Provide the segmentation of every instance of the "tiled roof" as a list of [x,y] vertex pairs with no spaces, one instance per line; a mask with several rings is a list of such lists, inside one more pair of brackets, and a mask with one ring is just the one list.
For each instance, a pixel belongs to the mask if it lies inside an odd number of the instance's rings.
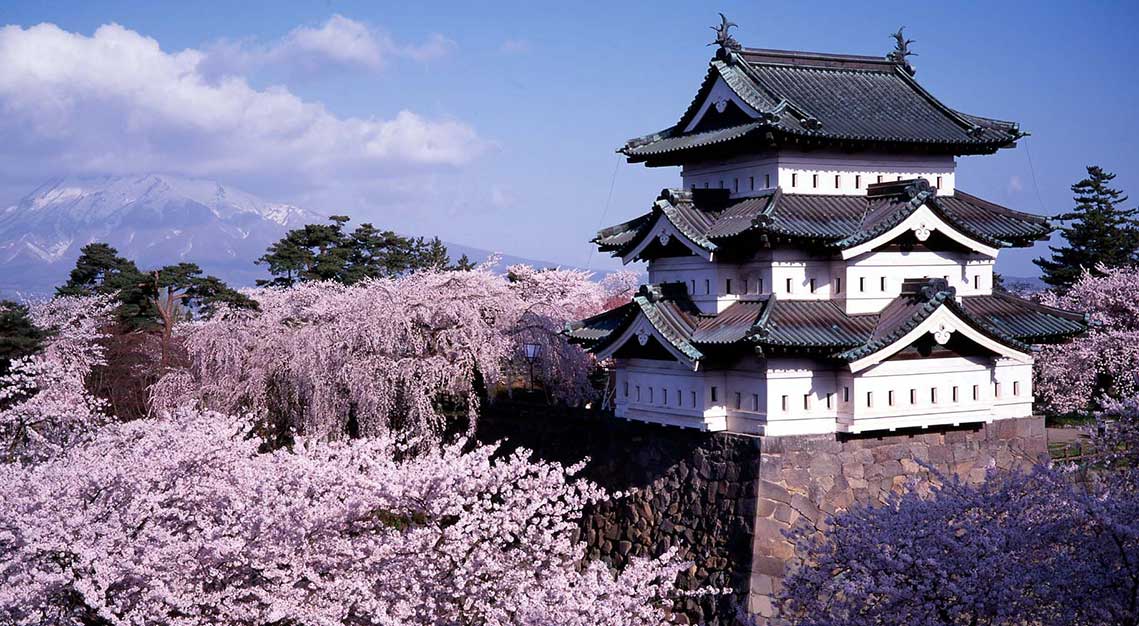
[[727,190],[664,190],[654,205],[652,211],[633,220],[600,231],[593,241],[603,250],[620,257],[634,249],[647,234],[659,216],[663,216],[696,245],[710,251],[729,243],[747,246],[751,236],[762,234],[810,241],[837,250],[852,247],[884,233],[924,205],[977,241],[996,247],[1029,245],[1049,234],[1052,229],[1046,218],[1011,210],[960,191],[953,196],[938,196],[924,179],[869,185],[866,196],[788,194],[779,189],[759,196],[731,199]]
[[[957,112],[938,101],[915,81],[907,70],[884,58],[751,49],[722,53],[711,61],[708,73],[692,103],[676,125],[658,133],[630,140],[621,150],[632,161],[663,165],[679,162],[673,155],[730,143],[753,149],[783,142],[910,146],[953,154],[987,153],[1012,145],[1021,134],[1016,124]],[[710,109],[696,127],[685,133],[719,77],[755,112],[747,114],[750,121],[741,124],[738,110],[724,117],[717,127],[715,109]]]
[[565,334],[573,341],[593,351],[603,349],[620,336],[639,314],[643,315],[670,344],[694,361],[702,359],[711,348],[728,346],[813,355],[850,361],[865,357],[898,341],[941,307],[948,307],[956,317],[997,342],[1027,353],[1030,343],[1044,343],[1061,340],[1087,330],[1086,316],[1032,303],[1004,293],[956,298],[954,291],[941,279],[911,279],[904,282],[903,293],[877,314],[847,315],[837,303],[826,300],[781,300],[772,295],[738,301],[717,315],[701,314],[678,283],[643,287],[631,303],[583,321],[568,325]]
[[989,296],[966,296],[961,299],[961,304],[965,310],[975,317],[987,320],[996,329],[1025,343],[1044,343],[1072,336],[1084,332],[1088,327],[1088,315],[1050,307],[1024,300],[1003,292],[995,292]]

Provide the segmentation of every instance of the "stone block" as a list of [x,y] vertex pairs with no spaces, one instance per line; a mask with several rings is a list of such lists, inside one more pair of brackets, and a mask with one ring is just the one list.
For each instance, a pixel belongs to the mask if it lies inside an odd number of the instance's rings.
[[761,480],[759,490],[760,496],[778,502],[791,503],[791,494],[782,486],[773,482],[765,480]]
[[753,572],[761,574],[765,574],[773,577],[782,578],[786,570],[787,564],[785,560],[770,556],[756,554],[753,558],[752,567]]
[[774,577],[764,574],[752,574],[750,582],[750,593],[760,595],[773,595],[775,591]]

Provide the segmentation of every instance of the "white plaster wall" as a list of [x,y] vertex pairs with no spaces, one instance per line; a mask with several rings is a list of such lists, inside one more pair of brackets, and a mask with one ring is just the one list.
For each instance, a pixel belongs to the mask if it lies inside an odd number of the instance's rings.
[[[853,402],[851,414],[840,417],[840,429],[850,432],[987,421],[997,418],[1031,416],[1031,364],[1021,364],[1002,359],[996,367],[992,357],[942,357],[933,358],[889,360],[869,368],[853,377]],[[999,398],[996,383],[1001,381]],[[1014,385],[1018,392],[1013,396]]]
[[[697,372],[674,362],[645,359],[619,359],[616,364],[616,395],[614,411],[616,416],[707,430],[723,430],[726,426],[726,413],[722,398],[725,376],[723,371]],[[711,402],[711,387],[716,387],[717,402]]]
[[682,169],[683,187],[688,188],[714,188],[729,189],[733,197],[744,197],[761,194],[778,186],[786,193],[836,195],[864,195],[868,184],[923,177],[944,196],[952,196],[955,188],[955,160],[950,156],[867,154],[850,155],[841,153],[781,151],[762,155],[685,165]]
[[766,374],[768,403],[765,434],[773,436],[811,434],[835,432],[836,422],[842,400],[837,383],[837,370],[813,359],[776,358],[767,360]]
[[911,278],[945,278],[951,287],[955,287],[959,296],[991,294],[994,259],[977,254],[943,251],[939,252],[920,250],[909,252],[884,250],[871,252],[849,260],[845,269],[845,309],[848,314],[871,313],[878,312],[900,294],[903,280]]

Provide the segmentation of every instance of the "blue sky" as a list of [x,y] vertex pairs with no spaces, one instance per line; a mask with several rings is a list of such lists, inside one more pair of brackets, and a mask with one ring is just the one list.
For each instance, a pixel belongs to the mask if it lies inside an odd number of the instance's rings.
[[[1133,192],[1139,184],[1136,117],[1139,8],[1135,3],[971,3],[853,2],[518,3],[230,2],[42,2],[0,6],[0,54],[20,55],[19,71],[0,70],[0,106],[9,121],[0,123],[0,207],[14,201],[50,175],[151,171],[215,178],[265,197],[330,213],[339,212],[399,230],[565,264],[609,269],[615,262],[589,253],[593,230],[644,212],[661,188],[678,184],[678,169],[624,164],[613,151],[628,138],[670,126],[688,104],[705,72],[717,9],[740,25],[734,35],[746,46],[884,55],[891,47],[889,34],[902,24],[915,43],[917,79],[950,106],[979,115],[1016,120],[1033,134],[1015,149],[960,160],[958,183],[965,190],[1013,208],[1052,215],[1070,206],[1070,186],[1092,162],[1116,172],[1118,186]],[[1004,252],[997,269],[1009,275],[1034,275],[1033,251]]]

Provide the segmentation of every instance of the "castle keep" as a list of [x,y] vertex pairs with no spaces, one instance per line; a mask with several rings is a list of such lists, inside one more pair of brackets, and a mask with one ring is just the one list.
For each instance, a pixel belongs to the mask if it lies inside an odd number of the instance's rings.
[[963,191],[956,176],[956,156],[989,154],[1013,146],[1023,134],[1017,124],[959,112],[941,102],[916,82],[905,39],[898,32],[896,49],[884,58],[743,48],[728,33],[726,20],[717,35],[718,50],[693,101],[671,128],[631,140],[620,150],[632,163],[681,167],[681,186],[663,191],[643,216],[599,231],[594,243],[625,262],[647,261],[650,282],[627,304],[570,326],[566,334],[612,365],[615,415],[628,419],[705,430],[771,436],[852,433],[986,423],[1032,415],[1032,345],[1060,340],[1086,329],[1085,315],[1042,306],[1002,292],[994,283],[993,265],[1002,248],[1030,246],[1052,230],[1045,218],[1003,207]]

